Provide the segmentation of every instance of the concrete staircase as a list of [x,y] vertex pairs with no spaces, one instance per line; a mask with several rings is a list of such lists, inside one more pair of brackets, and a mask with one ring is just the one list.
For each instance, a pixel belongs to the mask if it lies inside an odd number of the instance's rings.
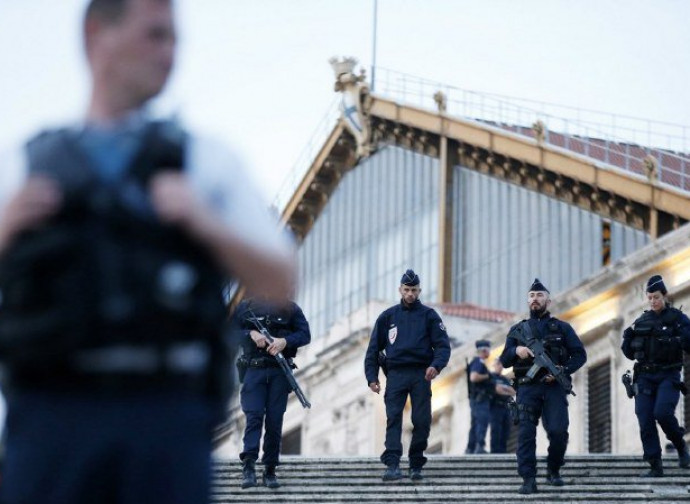
[[[355,502],[364,503],[399,502],[454,502],[509,503],[525,501],[534,503],[569,502],[587,503],[592,502],[622,503],[635,502],[690,502],[690,469],[679,469],[676,457],[664,458],[665,477],[652,479],[639,477],[640,473],[648,467],[639,456],[594,455],[569,456],[561,474],[567,486],[557,488],[545,484],[545,458],[538,460],[538,493],[528,496],[518,495],[517,490],[522,481],[516,474],[516,460],[514,455],[483,455],[479,456],[431,456],[424,470],[425,480],[414,484],[406,477],[398,482],[384,482],[380,479],[385,467],[375,458],[323,458],[283,457],[277,474],[282,487],[276,490],[259,487],[242,490],[239,485],[241,478],[241,468],[238,461],[219,460],[216,464],[215,479],[211,503],[258,502],[315,503]],[[407,474],[407,460],[403,459],[401,469]],[[260,483],[261,466],[257,464],[257,475]]]

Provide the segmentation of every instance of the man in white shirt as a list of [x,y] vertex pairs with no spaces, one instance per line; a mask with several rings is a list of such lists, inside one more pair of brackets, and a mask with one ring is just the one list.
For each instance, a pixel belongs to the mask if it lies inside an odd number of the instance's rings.
[[210,476],[211,431],[222,403],[218,376],[227,370],[228,356],[224,353],[222,288],[227,278],[237,279],[252,293],[280,300],[292,284],[295,274],[291,247],[280,233],[235,157],[222,147],[187,134],[174,124],[147,120],[143,107],[164,88],[174,62],[176,35],[171,0],[90,0],[82,26],[92,85],[84,125],[40,134],[0,170],[0,348],[9,379],[5,387],[8,406],[5,464],[0,499],[3,503],[35,502],[52,503],[195,503],[207,501]]

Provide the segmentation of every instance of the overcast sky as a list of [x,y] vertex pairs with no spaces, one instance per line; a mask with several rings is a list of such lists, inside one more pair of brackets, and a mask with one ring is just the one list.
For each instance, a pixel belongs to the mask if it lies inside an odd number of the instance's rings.
[[[687,50],[690,45],[690,1],[676,0],[378,0],[377,65],[468,89],[690,125],[690,63]],[[372,60],[373,0],[178,0],[181,37],[178,66],[160,107],[178,113],[185,123],[229,142],[237,148],[270,199],[292,167],[334,98],[332,71],[327,61],[333,55],[354,55],[368,69]],[[82,115],[88,89],[79,25],[85,0],[0,0],[0,147],[16,143],[38,128]]]

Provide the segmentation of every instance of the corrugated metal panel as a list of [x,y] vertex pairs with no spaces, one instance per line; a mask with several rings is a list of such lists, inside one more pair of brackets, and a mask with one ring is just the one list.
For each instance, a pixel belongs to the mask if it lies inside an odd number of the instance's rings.
[[298,301],[309,319],[314,335],[323,334],[332,323],[372,299],[390,300],[393,304],[398,297],[397,290],[401,274],[410,267],[416,270],[422,279],[424,299],[429,302],[435,301],[438,279],[438,160],[404,149],[388,146],[346,174],[299,250],[299,259],[301,280]]
[[[454,299],[460,302],[469,302],[497,309],[520,311],[525,309],[525,293],[534,278],[539,277],[553,293],[563,291],[599,270],[602,264],[602,245],[601,241],[602,219],[597,215],[540,194],[468,169],[458,166],[455,175],[455,204]],[[649,240],[646,234],[618,223],[612,223],[612,258],[615,260],[639,248]]]

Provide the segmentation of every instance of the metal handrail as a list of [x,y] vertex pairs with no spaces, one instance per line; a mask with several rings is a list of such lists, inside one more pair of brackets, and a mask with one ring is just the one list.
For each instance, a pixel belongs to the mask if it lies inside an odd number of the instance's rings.
[[690,190],[690,127],[682,125],[596,111],[464,89],[384,68],[377,68],[377,94],[426,109],[435,109],[434,93],[441,90],[446,96],[447,114],[464,118],[501,128],[517,134],[535,138],[533,127],[538,121],[545,125],[544,142],[548,144],[584,155],[633,173],[649,176],[648,168],[645,164],[645,158],[654,158],[657,166],[656,176],[660,182],[685,190]]
[[282,212],[285,207],[294,193],[299,184],[313,162],[324,143],[333,130],[340,116],[339,107],[341,99],[340,95],[335,95],[326,112],[320,121],[312,134],[308,143],[302,150],[292,168],[281,184],[272,203],[275,208]]
[[[568,106],[465,89],[377,66],[377,79],[376,94],[426,109],[437,109],[434,94],[439,90],[447,96],[447,114],[490,125],[524,136],[535,138],[534,125],[539,121],[546,126],[543,141],[547,144],[574,152],[639,175],[650,176],[644,158],[653,158],[657,163],[657,181],[690,192],[690,127],[677,124]],[[279,211],[283,210],[339,119],[340,96],[336,95],[277,192],[273,204]]]

